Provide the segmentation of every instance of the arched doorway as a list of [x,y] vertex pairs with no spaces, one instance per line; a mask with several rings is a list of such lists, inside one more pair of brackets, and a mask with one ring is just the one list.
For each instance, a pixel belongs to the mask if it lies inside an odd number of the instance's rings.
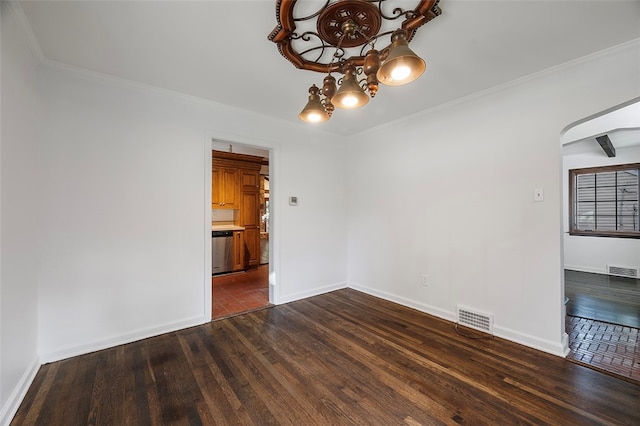
[[[640,188],[638,173],[640,161],[640,101],[636,99],[570,125],[562,134],[563,218],[563,245],[564,291],[566,298],[566,329],[571,350],[568,359],[627,378],[640,376],[640,364],[627,354],[637,354],[640,322],[640,238],[633,236],[633,229],[638,231],[640,226],[638,213]],[[602,225],[594,224],[594,219],[598,219]]]

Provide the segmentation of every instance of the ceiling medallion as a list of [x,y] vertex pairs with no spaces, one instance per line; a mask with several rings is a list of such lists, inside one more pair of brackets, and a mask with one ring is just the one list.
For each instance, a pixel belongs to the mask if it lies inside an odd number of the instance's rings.
[[316,24],[319,37],[328,43],[332,46],[337,47],[344,33],[342,26],[346,22],[350,21],[361,30],[359,31],[354,31],[346,38],[342,42],[341,46],[345,48],[360,46],[376,35],[380,29],[381,25],[381,19],[376,6],[371,3],[360,0],[344,0],[339,2],[331,4],[321,11]]
[[[418,28],[442,13],[437,0],[414,1],[415,8],[405,10],[398,5],[407,5],[407,0],[325,0],[318,6],[319,1],[276,0],[276,17],[278,24],[267,38],[276,44],[281,54],[298,68],[327,74],[320,89],[314,83],[309,90],[309,101],[298,118],[310,122],[326,121],[330,118],[335,108],[356,108],[365,104],[376,95],[379,83],[392,86],[406,84],[418,78],[426,68],[425,62],[408,47]],[[382,43],[389,36],[392,42],[376,50],[376,43]],[[342,74],[337,83],[332,73]]]

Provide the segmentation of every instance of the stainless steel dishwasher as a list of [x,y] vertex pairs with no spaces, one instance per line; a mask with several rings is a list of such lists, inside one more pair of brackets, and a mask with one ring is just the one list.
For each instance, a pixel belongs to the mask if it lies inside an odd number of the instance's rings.
[[212,231],[212,275],[229,272],[233,271],[233,231]]

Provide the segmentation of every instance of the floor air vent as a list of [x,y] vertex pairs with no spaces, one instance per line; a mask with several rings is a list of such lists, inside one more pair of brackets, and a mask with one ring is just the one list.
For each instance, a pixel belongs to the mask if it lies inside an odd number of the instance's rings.
[[457,306],[457,314],[458,318],[457,320],[458,324],[488,333],[493,334],[493,315],[479,312],[462,306]]
[[617,266],[607,265],[607,273],[610,275],[625,277],[632,278],[639,278],[640,276],[638,268],[634,268]]

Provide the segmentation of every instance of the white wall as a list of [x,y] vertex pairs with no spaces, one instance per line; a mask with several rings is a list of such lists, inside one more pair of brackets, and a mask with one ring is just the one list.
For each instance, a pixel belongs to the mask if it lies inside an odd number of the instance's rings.
[[[346,285],[346,216],[344,178],[344,159],[333,154],[340,141],[333,142],[313,128],[292,125],[190,98],[71,71],[48,67],[43,70],[43,174],[41,208],[44,219],[41,239],[42,253],[39,308],[40,352],[44,360],[53,360],[205,321],[211,312],[206,289],[210,293],[210,233],[210,150],[212,137],[273,149],[274,264],[271,276],[277,303]],[[287,206],[286,196],[297,195],[301,201],[298,207]]]
[[[638,43],[521,84],[417,116],[356,137],[344,149],[347,141],[304,125],[297,126],[199,100],[46,65],[38,73],[23,36],[2,11],[2,104],[0,268],[0,360],[2,416],[8,417],[36,369],[39,359],[50,361],[205,321],[210,307],[207,302],[209,245],[210,143],[212,137],[271,149],[274,262],[271,280],[276,284],[276,302],[281,303],[351,284],[357,288],[451,319],[457,303],[495,314],[496,334],[560,355],[567,347],[563,340],[560,131],[570,123],[640,95]],[[545,188],[545,202],[533,204],[532,191],[539,186]],[[293,194],[300,200],[297,207],[288,206],[287,198]],[[429,287],[418,285],[422,273],[428,274]]]
[[563,156],[563,220],[564,242],[564,265],[566,269],[605,274],[607,270],[606,265],[610,265],[640,268],[640,240],[627,238],[612,238],[569,235],[568,172],[571,169],[620,164],[640,163],[640,147],[617,148],[615,157],[609,159],[596,142],[592,142],[596,147],[595,151]]
[[[349,282],[354,287],[453,320],[457,304],[494,314],[496,335],[560,355],[568,350],[564,328],[562,271],[561,174],[560,133],[568,124],[638,96],[640,92],[639,43],[631,43],[603,55],[557,69],[463,102],[432,110],[360,136],[349,145]],[[533,202],[533,188],[544,188],[544,202]],[[428,274],[428,288],[420,285],[420,274]]]
[[39,366],[37,347],[37,250],[38,230],[37,215],[39,206],[41,175],[39,171],[38,142],[35,134],[39,120],[37,88],[37,65],[8,2],[1,2],[1,111],[2,115],[0,147],[0,425],[8,424]]

